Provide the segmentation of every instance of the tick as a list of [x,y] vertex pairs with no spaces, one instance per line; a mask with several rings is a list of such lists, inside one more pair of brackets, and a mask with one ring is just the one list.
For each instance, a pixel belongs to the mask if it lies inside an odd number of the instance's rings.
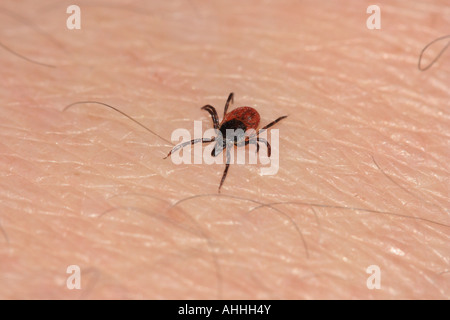
[[[226,150],[226,165],[220,183],[218,191],[219,193],[227,175],[230,164],[230,160],[231,156],[229,150],[234,145],[238,147],[245,146],[249,144],[255,144],[257,148],[256,152],[259,152],[259,143],[264,143],[267,148],[268,157],[271,157],[271,147],[268,141],[263,138],[259,138],[259,134],[263,132],[288,116],[281,116],[267,125],[257,131],[258,126],[260,122],[260,114],[253,108],[244,106],[233,110],[227,113],[229,107],[234,101],[234,94],[230,92],[224,108],[224,116],[220,124],[217,111],[212,105],[206,105],[200,109],[207,111],[210,114],[217,136],[209,139],[205,138],[196,139],[178,144],[172,149],[164,159],[168,158],[171,154],[188,145],[192,145],[200,142],[205,143],[216,141],[215,146],[210,155],[216,157],[221,154],[223,150]],[[237,134],[227,135],[227,129],[236,130],[240,129]],[[250,129],[254,130],[252,135],[245,134],[245,132]],[[238,134],[242,131],[244,134]]]

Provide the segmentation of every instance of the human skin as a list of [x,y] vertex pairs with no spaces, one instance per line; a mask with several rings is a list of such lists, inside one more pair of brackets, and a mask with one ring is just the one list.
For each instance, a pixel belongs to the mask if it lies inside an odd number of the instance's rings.
[[[432,68],[422,73],[417,68],[418,53],[427,43],[448,33],[450,10],[445,1],[381,1],[381,30],[369,30],[366,25],[368,1],[305,1],[241,2],[192,0],[159,2],[81,2],[81,30],[66,29],[68,1],[4,1],[0,7],[1,44],[26,57],[55,67],[38,65],[0,48],[1,70],[0,103],[0,299],[54,299],[189,299],[303,299],[307,298],[370,299],[446,299],[450,298],[449,199],[449,52],[445,52]],[[94,100],[114,105],[168,140],[176,128],[193,129],[193,120],[202,120],[204,129],[212,127],[210,116],[199,108],[209,103],[217,108],[220,118],[228,93],[235,92],[235,106],[252,106],[260,112],[262,126],[282,115],[290,115],[274,127],[280,131],[280,167],[277,175],[259,176],[260,165],[232,165],[220,195],[216,193],[224,165],[176,165],[164,158],[172,146],[118,113],[98,104],[75,105],[63,113],[64,107],[76,101]],[[66,285],[68,265],[80,266],[82,290],[69,290]],[[381,289],[367,289],[368,266],[380,267]],[[425,63],[438,53],[442,43],[426,52]],[[259,205],[284,202],[270,207]]]

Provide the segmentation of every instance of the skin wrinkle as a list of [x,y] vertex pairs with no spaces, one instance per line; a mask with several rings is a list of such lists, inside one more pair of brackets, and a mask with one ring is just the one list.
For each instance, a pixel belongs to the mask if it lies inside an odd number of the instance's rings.
[[[283,216],[293,225],[295,229],[298,233],[299,234],[304,246],[305,250],[306,256],[309,257],[308,248],[306,242],[302,233],[300,229],[296,223],[294,222],[290,216],[278,209],[274,208],[270,205],[267,206],[273,209]],[[193,199],[203,197],[215,197],[220,196],[217,194],[204,194],[202,195],[197,195],[185,198],[182,199],[174,203],[171,207],[171,208],[175,208],[175,207],[183,202]],[[261,204],[261,202],[251,199],[246,198],[227,195],[219,195],[223,197],[241,200],[245,201],[249,201],[254,203]]]
[[46,67],[52,68],[56,68],[56,66],[40,62],[33,59],[31,59],[23,55],[12,49],[4,44],[0,42],[0,47],[1,47],[8,52],[22,59],[31,63]]
[[[95,170],[95,172],[97,172],[100,176],[101,174],[101,172],[99,170]],[[96,168],[92,166],[89,168],[94,169]],[[106,148],[107,150],[111,150],[112,152],[112,149]],[[90,143],[89,146],[91,146],[94,144]],[[112,178],[117,178],[117,175],[115,177],[113,176]],[[72,154],[73,155],[78,157],[78,155]],[[118,177],[119,179],[116,180],[120,180],[120,178],[121,177]],[[129,161],[130,159],[130,163],[132,162],[130,158]],[[137,186],[136,183],[135,186]]]
[[[111,207],[107,197],[136,192],[174,200],[215,191],[220,171],[217,166],[178,166],[162,161],[166,147],[149,148],[128,142],[141,138],[132,123],[114,121],[110,112],[100,119],[91,107],[75,115],[58,116],[44,112],[84,99],[114,102],[116,106],[131,105],[130,114],[145,116],[151,129],[167,138],[175,127],[191,127],[191,121],[203,117],[199,107],[209,103],[220,109],[225,95],[232,90],[240,96],[235,106],[252,105],[266,121],[282,111],[291,117],[280,129],[280,170],[277,176],[259,177],[257,166],[232,166],[223,192],[269,203],[307,199],[319,203],[353,205],[423,217],[448,224],[448,215],[410,195],[376,170],[370,154],[382,165],[390,163],[386,173],[400,185],[441,208],[448,208],[448,183],[444,149],[448,128],[445,55],[424,74],[417,71],[418,52],[449,24],[442,3],[413,3],[405,13],[403,2],[380,3],[383,21],[381,31],[365,30],[366,4],[343,7],[328,3],[269,2],[263,7],[250,2],[233,9],[223,1],[200,6],[200,19],[192,19],[193,7],[163,4],[151,9],[153,19],[143,21],[143,13],[125,21],[120,10],[109,10],[106,20],[98,20],[102,13],[93,7],[83,11],[82,31],[77,33],[61,29],[61,16],[57,23],[52,21],[67,6],[62,3],[43,12],[45,19],[35,23],[53,34],[72,55],[63,73],[17,63],[5,53],[1,56],[18,70],[6,74],[0,105],[13,107],[7,112],[0,106],[0,120],[11,120],[18,129],[29,127],[28,144],[2,134],[7,145],[0,145],[0,154],[16,153],[19,158],[9,158],[0,168],[3,189],[10,185],[29,203],[2,194],[1,225],[11,238],[9,255],[0,244],[0,297],[108,297],[209,298],[217,292],[211,260],[200,246],[185,244],[188,235],[176,236],[176,230],[156,221],[140,231],[131,225],[133,214],[99,227],[90,217]],[[188,216],[199,222],[216,244],[223,277],[224,298],[316,298],[343,297],[390,298],[421,297],[448,298],[448,283],[436,280],[439,273],[448,270],[448,230],[409,219],[386,219],[381,215],[349,214],[328,208],[312,208],[316,215],[302,215],[293,207],[286,211],[303,230],[312,256],[307,260],[298,248],[298,239],[271,214],[255,215],[251,226],[236,213],[245,211],[239,201],[222,204],[200,200],[182,207]],[[71,295],[64,286],[66,265],[77,263],[98,270],[102,275],[87,295]],[[179,244],[162,258],[161,252],[127,236],[135,232],[159,238],[163,230]],[[382,290],[367,291],[365,267],[378,263],[382,270]],[[167,206],[129,199],[113,201],[115,206],[132,205],[161,214]],[[13,7],[27,17],[36,8],[28,3]],[[437,18],[432,27],[417,28],[428,23],[429,14]],[[102,33],[96,33],[97,21],[107,21]],[[73,137],[73,126],[79,126],[83,136]],[[69,163],[74,159],[84,164],[81,169]],[[137,133],[120,140],[126,130]],[[61,277],[58,289],[53,285],[55,277]],[[89,141],[84,147],[72,141]],[[231,227],[216,221],[233,221]],[[402,257],[395,254],[397,248],[406,254]],[[320,216],[320,230],[313,216]],[[102,39],[108,33],[117,40]],[[161,262],[149,271],[149,264]],[[27,185],[30,176],[36,184]],[[50,253],[51,261],[41,259]],[[22,206],[29,214],[20,214]],[[312,52],[304,48],[321,48]],[[157,64],[150,60],[158,55]],[[163,245],[164,237],[155,244]]]
[[[403,218],[419,220],[440,226],[446,227],[450,228],[450,225],[431,220],[418,217],[413,217],[401,214],[394,213],[390,212],[385,212],[381,211],[362,208],[347,207],[339,206],[328,205],[318,204],[303,202],[285,201],[287,202],[275,202],[266,204],[262,204],[252,209],[245,214],[247,214],[264,207],[285,204],[295,204],[297,205],[326,208],[332,208],[349,210],[354,211],[363,211],[371,213],[384,214],[390,215]],[[316,214],[316,218],[318,222],[318,218]]]
[[[141,212],[147,215],[156,217],[181,229],[189,232],[206,240],[213,262],[216,271],[217,283],[217,291],[218,299],[221,299],[223,295],[222,284],[222,276],[219,262],[217,257],[213,249],[214,249],[213,243],[210,238],[201,227],[198,223],[187,214],[185,215],[191,219],[189,219],[196,227],[200,234],[198,234],[185,227],[184,225],[175,223],[166,218],[160,214],[152,213],[145,211],[140,208],[132,207],[127,207],[124,206],[120,207],[115,207],[102,213],[99,217],[100,217],[115,210],[119,210],[123,209],[136,211]],[[173,206],[170,208],[174,208]]]
[[[50,203],[56,201],[54,200],[58,198],[57,197],[52,191],[51,193],[51,189],[47,189],[45,190],[47,194],[52,194],[53,197],[54,195],[53,199],[51,199]],[[37,182],[27,178],[26,176],[22,176],[22,177],[33,185],[35,185],[38,189],[38,185]],[[22,160],[29,162],[28,159],[22,158]],[[45,198],[49,198],[47,197],[42,197]],[[36,167],[38,166],[33,166]],[[42,177],[42,174],[41,175]]]
[[[31,179],[30,179],[26,177],[27,176],[17,175],[27,181],[27,184],[31,184],[32,185],[37,186],[36,182]],[[47,189],[45,193],[45,194],[52,195],[53,195],[50,191],[49,193]],[[57,199],[57,197],[55,197],[52,199],[50,200],[54,200],[53,201]],[[29,201],[27,202],[31,204],[31,201]]]
[[141,123],[137,121],[133,118],[129,116],[115,107],[112,106],[101,102],[93,101],[80,101],[71,104],[65,107],[63,111],[69,110],[67,109],[71,107],[78,104],[89,104],[87,103],[95,104],[99,104],[107,107],[125,116],[152,134],[158,137],[162,140],[166,142],[170,145],[174,144],[157,134],[146,126]]
[[[15,12],[7,9],[3,7],[0,7],[0,13],[9,17],[13,19],[20,25],[27,25],[30,29],[46,38],[61,50],[63,48],[59,42],[53,37],[49,34],[41,29],[38,25],[34,24],[30,19],[26,18]],[[8,52],[24,60],[34,64],[42,66],[51,68],[55,68],[56,66],[37,61],[19,53],[8,46],[1,42],[0,43],[0,47],[1,47]]]
[[28,18],[22,16],[16,12],[14,11],[9,10],[4,7],[0,7],[0,14],[3,14],[9,17],[14,19],[20,25],[24,24],[28,26],[31,30],[40,34],[55,45],[56,46],[60,48],[58,49],[64,50],[64,48],[60,42],[51,35],[51,34],[40,28],[40,26],[34,23]]
[[441,213],[445,213],[445,209],[444,211],[443,208],[436,205],[437,204],[431,203],[428,199],[424,199],[421,197],[419,197],[412,192],[401,185],[384,172],[385,171],[381,168],[380,167],[373,156],[371,156],[373,161],[375,165],[381,172],[385,177],[404,191],[412,196],[412,197],[417,198],[422,202],[424,202],[438,208],[443,212]]
[[[91,293],[99,282],[102,276],[102,275],[101,271],[96,268],[90,268],[84,269],[83,267],[84,271],[83,274],[88,276],[89,277],[88,281],[85,281],[84,282],[84,290],[80,292],[79,300],[80,299],[89,299],[89,297]],[[85,283],[87,282],[88,284],[86,287]]]
[[10,242],[9,238],[6,232],[2,226],[1,221],[0,220],[0,230],[2,234],[3,235],[5,240],[8,245]]

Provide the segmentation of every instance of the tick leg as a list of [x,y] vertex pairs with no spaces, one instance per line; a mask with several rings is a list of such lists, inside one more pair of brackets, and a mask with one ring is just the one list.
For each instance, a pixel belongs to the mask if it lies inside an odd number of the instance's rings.
[[231,156],[229,151],[227,148],[226,157],[226,166],[222,176],[218,191],[219,194],[220,192],[220,190],[224,182],[227,175],[228,170],[230,165],[230,160]]
[[[255,144],[257,146],[256,153],[258,153],[260,148],[259,143],[263,143],[265,144],[267,148],[267,153],[269,158],[271,155],[271,147],[269,143],[266,139],[257,137],[256,139],[252,138],[252,139],[245,140],[245,145],[251,144]],[[240,146],[239,144],[238,146]]]
[[[258,153],[259,151],[259,147],[260,149],[258,142],[257,144],[257,139],[251,138],[252,139],[245,140],[245,144],[243,145],[247,145],[252,144],[256,145],[256,149],[257,148],[255,153]],[[242,145],[237,145],[240,146]]]
[[[268,157],[272,156],[271,155],[271,147],[269,143],[266,139],[262,138],[257,137],[257,142],[260,142],[266,144]],[[259,144],[256,145],[258,145],[257,149],[257,153],[259,150]]]
[[274,125],[280,121],[286,118],[288,116],[282,116],[268,124],[258,131],[258,135]]
[[227,113],[228,108],[231,102],[232,105],[234,102],[234,93],[232,93],[234,92],[230,93],[226,102],[224,109],[224,118]]
[[182,143],[179,144],[172,149],[164,159],[168,158],[171,154],[184,147],[188,145],[192,145],[199,142],[206,143],[215,141],[215,138],[208,139],[206,138],[201,138],[197,139],[193,139],[193,140]]
[[205,110],[211,115],[211,116],[213,123],[214,129],[219,129],[219,122],[218,115],[216,110],[213,106],[209,105],[206,105],[200,109]]

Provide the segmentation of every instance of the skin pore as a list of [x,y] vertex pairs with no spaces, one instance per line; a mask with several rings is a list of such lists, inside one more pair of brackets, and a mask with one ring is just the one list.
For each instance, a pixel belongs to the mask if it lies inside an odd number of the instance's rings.
[[[7,1],[0,6],[1,45],[0,128],[0,298],[91,299],[116,298],[191,299],[418,298],[446,299],[450,298],[449,199],[449,51],[444,52],[434,65],[423,73],[417,69],[418,54],[427,43],[448,33],[450,10],[444,1],[380,1],[381,30],[369,30],[366,26],[368,1],[247,1],[233,5],[228,1],[191,1],[81,2],[81,30],[68,30],[66,25],[68,1]],[[98,104],[77,105],[62,113],[65,106],[78,101],[95,100],[115,106],[168,140],[176,128],[193,129],[193,120],[203,120],[203,130],[213,127],[208,113],[199,109],[206,104],[213,105],[221,116],[228,93],[235,92],[233,108],[249,105],[259,111],[262,126],[285,114],[290,116],[275,126],[280,136],[279,173],[261,177],[259,165],[231,165],[220,195],[216,193],[224,165],[178,164],[162,159],[173,147],[122,115]],[[75,264],[81,268],[81,290],[67,289],[67,267]],[[381,289],[367,289],[368,267],[375,265],[381,270]],[[444,40],[424,52],[424,63],[431,61],[446,44]]]

